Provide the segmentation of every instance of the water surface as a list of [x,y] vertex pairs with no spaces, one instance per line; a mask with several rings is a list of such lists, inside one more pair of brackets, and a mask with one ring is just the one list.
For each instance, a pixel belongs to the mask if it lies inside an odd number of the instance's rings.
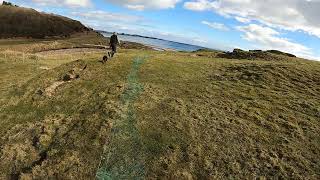
[[[200,49],[204,49],[203,47],[192,45],[181,43],[165,40],[159,39],[155,39],[143,37],[128,35],[118,35],[120,41],[126,41],[139,43],[150,46],[154,47],[156,49],[158,48],[159,50],[164,49],[170,49],[178,51],[195,51]],[[105,37],[109,37],[113,34],[109,33],[102,33]]]

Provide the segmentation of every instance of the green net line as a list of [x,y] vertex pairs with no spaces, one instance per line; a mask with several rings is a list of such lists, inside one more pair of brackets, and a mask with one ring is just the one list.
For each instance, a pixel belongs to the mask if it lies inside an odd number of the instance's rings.
[[99,180],[106,180],[129,179],[144,179],[145,175],[144,156],[145,158],[144,151],[145,152],[139,131],[136,126],[136,119],[134,105],[135,101],[143,91],[143,86],[139,83],[138,78],[138,73],[141,66],[145,62],[146,57],[136,57],[133,61],[132,65],[131,70],[127,78],[127,86],[124,92],[121,97],[121,102],[124,107],[125,111],[122,117],[114,122],[111,138],[107,146],[105,146],[104,154],[103,154],[100,166],[95,177]]

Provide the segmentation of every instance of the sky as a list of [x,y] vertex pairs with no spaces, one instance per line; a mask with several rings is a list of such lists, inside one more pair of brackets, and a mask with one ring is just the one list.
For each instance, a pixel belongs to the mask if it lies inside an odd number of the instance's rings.
[[84,24],[97,30],[112,31],[144,35],[207,47],[222,50],[226,50],[230,51],[235,48],[239,48],[247,50],[252,49],[275,49],[291,53],[309,59],[320,60],[320,0],[11,0],[13,3],[21,6],[30,7],[40,11],[63,15],[80,21]]

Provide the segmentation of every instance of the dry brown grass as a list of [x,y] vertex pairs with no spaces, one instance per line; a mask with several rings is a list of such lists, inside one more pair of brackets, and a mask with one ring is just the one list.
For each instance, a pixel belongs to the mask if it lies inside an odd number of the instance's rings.
[[[95,153],[99,153],[104,142],[104,139],[99,140],[99,136],[103,137],[107,137],[108,125],[104,125],[101,121],[96,119],[94,120],[83,121],[81,117],[66,117],[57,115],[53,117],[47,117],[42,121],[35,123],[29,123],[16,126],[8,132],[6,136],[1,139],[7,142],[2,148],[1,172],[6,172],[7,176],[6,179],[14,179],[19,177],[22,179],[47,179],[45,178],[70,179],[78,178],[85,179],[92,179],[92,175],[95,173],[98,160],[94,157]],[[81,127],[83,123],[86,123],[88,130],[95,130],[98,134],[96,139],[92,141],[91,136],[85,133],[86,130]],[[80,142],[84,141],[91,141],[86,145]],[[64,146],[64,148],[59,147]]]
[[38,12],[33,9],[20,7],[10,6],[0,6],[0,38],[9,38],[16,37],[35,38],[58,37],[69,37],[72,33],[84,32],[91,31],[79,22],[65,17],[52,14],[42,13]]
[[[1,92],[1,128],[0,132],[4,135],[0,140],[1,150],[0,176],[6,179],[14,179],[18,177],[22,179],[42,179],[46,178],[69,179],[73,179],[76,177],[82,179],[94,179],[97,168],[100,160],[100,156],[103,151],[103,146],[107,140],[110,129],[110,119],[113,118],[111,112],[115,110],[110,103],[115,102],[121,92],[113,88],[118,81],[111,80],[117,78],[120,74],[106,74],[105,69],[98,62],[94,55],[90,61],[77,61],[52,70],[42,71],[37,75],[30,78],[27,83],[16,84],[20,87],[7,87],[7,91]],[[52,97],[47,96],[43,93],[45,89],[60,79],[68,72],[78,66],[83,68],[85,64],[88,65],[88,71],[84,71],[80,76],[81,80],[76,80],[58,87]],[[74,89],[74,84],[83,84],[78,89]],[[113,68],[119,68],[119,63],[114,63]],[[58,113],[61,109],[66,112]],[[94,89],[103,89],[103,91],[98,91]],[[32,84],[32,88],[26,87]],[[76,90],[79,93],[73,94]],[[65,92],[65,88],[70,89]],[[109,76],[108,80],[104,79]],[[19,93],[23,91],[23,95]],[[95,83],[91,82],[94,79]]]

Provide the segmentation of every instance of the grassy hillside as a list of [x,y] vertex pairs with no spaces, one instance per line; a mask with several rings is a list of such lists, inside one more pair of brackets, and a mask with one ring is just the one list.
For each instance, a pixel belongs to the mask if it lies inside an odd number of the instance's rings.
[[[219,58],[222,52],[210,52],[206,51],[193,53],[173,52],[158,52],[149,50],[129,49],[121,49],[115,58],[106,64],[98,62],[105,52],[101,50],[77,49],[26,53],[24,59],[20,54],[20,45],[12,46],[13,54],[0,52],[0,148],[0,177],[7,179],[47,179],[90,179],[101,178],[124,179],[131,177],[146,179],[255,179],[280,179],[320,179],[320,63],[281,55],[264,53],[261,58],[251,59],[235,59]],[[63,83],[64,76],[72,71],[80,78]],[[77,44],[76,39],[60,41],[61,44],[71,42]],[[24,47],[32,47],[36,42],[28,42]],[[44,49],[48,50],[50,43],[44,43]]]
[[65,17],[52,14],[40,13],[33,9],[11,6],[0,5],[0,38],[25,37],[35,38],[56,37],[67,37],[72,34],[81,32],[90,31],[90,30],[79,22]]

